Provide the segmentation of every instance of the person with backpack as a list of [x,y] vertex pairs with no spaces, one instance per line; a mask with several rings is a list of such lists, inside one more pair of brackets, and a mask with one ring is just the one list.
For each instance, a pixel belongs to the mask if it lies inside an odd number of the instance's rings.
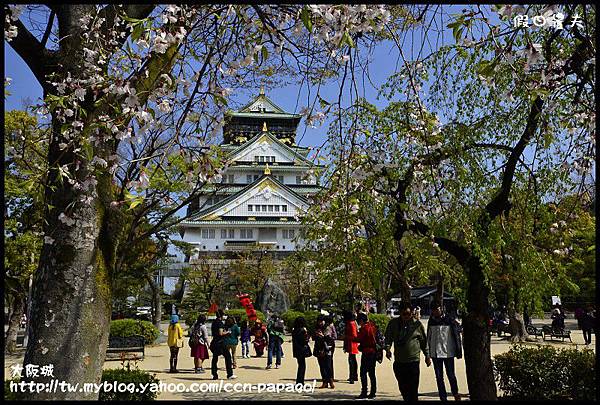
[[[377,388],[375,367],[377,362],[377,334],[378,328],[373,322],[368,320],[367,314],[363,313],[359,313],[357,318],[360,328],[355,338],[353,338],[354,342],[358,343],[358,350],[362,353],[361,358],[360,372],[361,382],[361,392],[357,399],[363,399],[367,398],[371,399],[375,398]],[[371,381],[371,391],[367,396],[367,374]]]
[[344,338],[344,352],[348,353],[349,375],[348,382],[351,384],[358,380],[358,366],[356,356],[358,353],[358,344],[355,339],[358,335],[357,329],[356,316],[350,311],[346,311],[344,314],[345,329]]
[[300,316],[295,319],[292,331],[292,341],[293,357],[297,359],[298,367],[296,379],[296,384],[304,384],[306,365],[306,358],[312,356],[312,353],[309,344],[310,337],[307,330],[305,318]]
[[206,320],[206,316],[204,314],[200,314],[192,328],[190,335],[189,343],[191,350],[191,355],[194,359],[195,373],[204,373],[203,365],[203,361],[209,358],[208,347],[208,332],[205,324]]
[[170,373],[178,373],[177,366],[178,355],[179,349],[184,346],[183,335],[184,335],[183,330],[180,324],[178,315],[171,315],[171,319],[170,324],[168,328],[168,332],[167,343],[169,347],[170,351]]
[[279,322],[277,315],[273,315],[269,324],[267,328],[267,332],[269,336],[269,340],[267,360],[267,364],[266,369],[271,369],[272,365],[273,357],[274,355],[276,357],[276,361],[275,368],[279,370],[281,363],[281,346],[283,342],[284,336],[284,329],[283,322]]
[[427,367],[431,366],[431,360],[427,343],[427,338],[423,324],[419,321],[414,319],[410,303],[402,301],[400,304],[400,317],[392,319],[388,324],[385,333],[385,342],[386,358],[391,359],[392,354],[390,350],[392,345],[394,346],[394,359],[393,368],[402,396],[405,401],[417,401],[420,372],[420,351],[424,353]]
[[432,358],[439,395],[441,401],[447,401],[447,394],[444,381],[444,366],[450,385],[452,394],[457,401],[461,399],[458,389],[457,379],[455,374],[454,357],[458,359],[462,359],[462,347],[460,331],[460,326],[456,320],[443,312],[441,303],[437,302],[432,305],[432,313],[429,319],[427,329],[427,340],[431,358]]
[[315,341],[314,350],[314,356],[317,358],[322,379],[322,385],[318,388],[322,389],[327,387],[334,388],[333,378],[332,361],[334,341],[332,335],[327,333],[327,328],[325,318],[322,314],[317,317],[313,339]]
[[212,339],[211,343],[209,347],[213,354],[211,369],[213,380],[218,380],[218,370],[217,365],[219,356],[223,356],[225,360],[227,375],[228,380],[238,378],[233,373],[231,356],[229,351],[225,349],[224,338],[232,332],[226,330],[225,326],[222,319],[224,314],[223,310],[219,309],[216,313],[216,318],[212,323],[211,327]]

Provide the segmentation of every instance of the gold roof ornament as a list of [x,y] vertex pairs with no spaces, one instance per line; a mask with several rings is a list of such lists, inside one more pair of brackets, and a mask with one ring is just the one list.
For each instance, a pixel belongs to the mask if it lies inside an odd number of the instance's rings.
[[267,126],[266,120],[265,122],[264,120],[263,125],[262,131],[265,132],[267,132],[268,131]]
[[264,172],[265,175],[270,175],[271,173],[271,171],[268,164],[267,162]]
[[261,84],[260,91],[259,95],[265,96],[263,95],[265,95],[264,84]]

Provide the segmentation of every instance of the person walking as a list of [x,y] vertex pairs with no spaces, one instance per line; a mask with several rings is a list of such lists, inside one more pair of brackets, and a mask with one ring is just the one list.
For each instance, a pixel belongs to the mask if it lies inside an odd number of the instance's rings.
[[322,379],[322,385],[318,388],[328,388],[326,387],[334,388],[332,372],[331,368],[333,347],[334,343],[330,335],[326,334],[326,329],[325,318],[322,314],[317,317],[313,339],[315,341],[314,350],[314,356],[317,358]]
[[329,367],[331,372],[330,381],[330,388],[334,388],[334,363],[333,358],[335,350],[335,342],[337,339],[337,331],[334,324],[333,317],[329,316],[325,316],[325,335],[328,336],[331,343],[331,356],[327,357],[330,363]]
[[296,384],[304,384],[306,367],[306,358],[311,356],[312,354],[309,344],[310,337],[307,330],[305,318],[300,316],[295,319],[292,331],[292,341],[293,357],[296,358],[298,365],[296,380]]
[[184,336],[183,330],[180,324],[178,315],[172,315],[168,331],[167,343],[169,347],[170,351],[170,373],[178,373],[177,366],[177,362],[179,349],[183,347],[183,334]]
[[355,341],[358,335],[356,317],[351,311],[346,311],[344,314],[345,329],[344,336],[344,345],[343,349],[345,353],[348,353],[349,375],[348,382],[351,384],[358,380],[358,366],[356,356],[358,353],[358,343]]
[[242,357],[245,358],[250,358],[250,347],[251,333],[247,319],[242,322],[241,328],[241,332],[240,336],[242,353]]
[[239,343],[239,337],[241,333],[240,329],[236,322],[235,318],[233,316],[229,316],[225,323],[225,327],[230,333],[224,337],[225,349],[231,354],[232,364],[232,368],[235,369],[237,368],[236,355],[237,347]]
[[460,331],[460,326],[456,320],[444,313],[440,302],[435,302],[432,308],[432,314],[428,321],[427,332],[427,340],[431,359],[432,358],[439,396],[441,401],[447,401],[447,394],[444,381],[444,367],[445,367],[452,394],[457,401],[461,399],[459,392],[455,371],[454,356],[458,359],[462,359],[462,347]]
[[261,319],[256,319],[255,323],[251,330],[251,333],[254,337],[253,345],[256,353],[256,357],[262,357],[264,353],[264,350],[268,342],[268,337],[267,333],[266,328],[262,323]]
[[213,354],[211,369],[213,380],[218,380],[218,370],[217,365],[219,356],[224,356],[227,374],[228,379],[238,378],[233,373],[231,356],[229,351],[225,348],[224,339],[230,332],[225,330],[225,326],[222,319],[224,314],[223,310],[219,309],[216,313],[216,318],[212,323],[211,327],[212,339],[210,346],[210,349]]
[[267,328],[267,332],[269,337],[267,364],[266,369],[271,369],[272,365],[273,357],[275,354],[276,360],[275,368],[277,369],[281,367],[281,346],[283,342],[284,335],[283,324],[280,322],[278,322],[278,315],[273,315],[269,324]]
[[394,359],[393,368],[402,396],[405,401],[417,401],[420,372],[419,368],[420,360],[420,351],[424,353],[427,367],[431,366],[431,360],[428,349],[426,333],[424,327],[420,321],[414,319],[411,308],[410,303],[406,302],[400,302],[400,317],[390,320],[386,328],[385,335],[385,349],[387,358],[391,359],[392,354],[390,350],[393,342],[394,350]]
[[209,358],[208,347],[208,332],[205,324],[206,320],[206,316],[204,314],[200,314],[192,328],[190,335],[189,343],[191,348],[191,357],[194,358],[195,373],[204,373],[203,365],[203,361]]
[[581,316],[581,328],[583,332],[584,342],[585,340],[585,345],[590,345],[592,338],[592,332],[595,326],[596,320],[594,311],[592,307],[588,307],[587,311]]
[[[358,344],[358,350],[362,352],[360,370],[361,384],[361,392],[357,399],[363,399],[367,398],[371,399],[375,398],[377,388],[375,367],[377,363],[377,327],[373,322],[368,320],[368,316],[360,312],[357,319],[360,326],[360,330],[357,335],[353,340]],[[367,397],[367,374],[371,382],[371,391]]]

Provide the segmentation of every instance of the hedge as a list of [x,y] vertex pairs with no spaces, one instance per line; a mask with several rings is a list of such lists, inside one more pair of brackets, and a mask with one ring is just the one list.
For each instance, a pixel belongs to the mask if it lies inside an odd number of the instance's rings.
[[12,392],[10,389],[10,383],[13,382],[18,383],[20,382],[20,378],[16,377],[18,378],[9,379],[4,381],[4,400],[13,401],[21,399],[20,397],[19,399],[19,391]]
[[380,333],[384,333],[388,323],[390,321],[390,317],[385,314],[377,314],[369,313],[368,315],[368,319],[376,324],[377,328],[382,332]]
[[595,353],[589,349],[580,350],[574,349],[556,349],[550,346],[527,347],[523,345],[515,345],[507,352],[494,356],[494,368],[500,389],[504,392],[504,398],[513,400],[592,400],[596,399],[595,362]]
[[[127,384],[134,383],[136,389],[140,389],[140,384],[159,383],[159,381],[154,375],[142,370],[130,370],[124,369],[103,369],[101,381],[106,381],[110,383],[114,381]],[[158,394],[157,390],[152,391],[147,387],[145,392],[134,392],[132,393],[127,390],[120,392],[99,390],[99,400],[104,401],[142,401],[155,400]]]
[[293,328],[294,320],[299,316],[303,316],[306,321],[307,329],[310,335],[314,334],[315,327],[317,318],[321,313],[318,311],[308,311],[304,312],[289,310],[282,314],[281,316],[285,324],[288,331],[291,332]]
[[113,320],[110,324],[110,335],[117,337],[128,337],[134,335],[142,335],[145,339],[145,344],[151,344],[158,338],[160,331],[151,322],[142,320],[128,319],[123,319],[119,320]]

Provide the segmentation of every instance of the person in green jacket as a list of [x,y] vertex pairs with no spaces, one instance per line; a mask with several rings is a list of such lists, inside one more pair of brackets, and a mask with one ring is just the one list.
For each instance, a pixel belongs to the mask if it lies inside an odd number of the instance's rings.
[[237,368],[236,357],[236,352],[239,341],[239,337],[241,333],[241,331],[238,325],[234,316],[228,316],[225,323],[225,329],[231,332],[224,337],[224,344],[227,351],[231,352],[232,364],[233,369]]
[[400,317],[392,319],[388,324],[385,333],[385,343],[386,357],[391,360],[391,347],[393,342],[394,348],[394,359],[393,368],[402,396],[405,401],[418,401],[418,395],[420,354],[421,350],[425,356],[427,367],[431,365],[425,329],[422,323],[418,320],[414,319],[410,303],[406,302],[401,302],[400,309]]

